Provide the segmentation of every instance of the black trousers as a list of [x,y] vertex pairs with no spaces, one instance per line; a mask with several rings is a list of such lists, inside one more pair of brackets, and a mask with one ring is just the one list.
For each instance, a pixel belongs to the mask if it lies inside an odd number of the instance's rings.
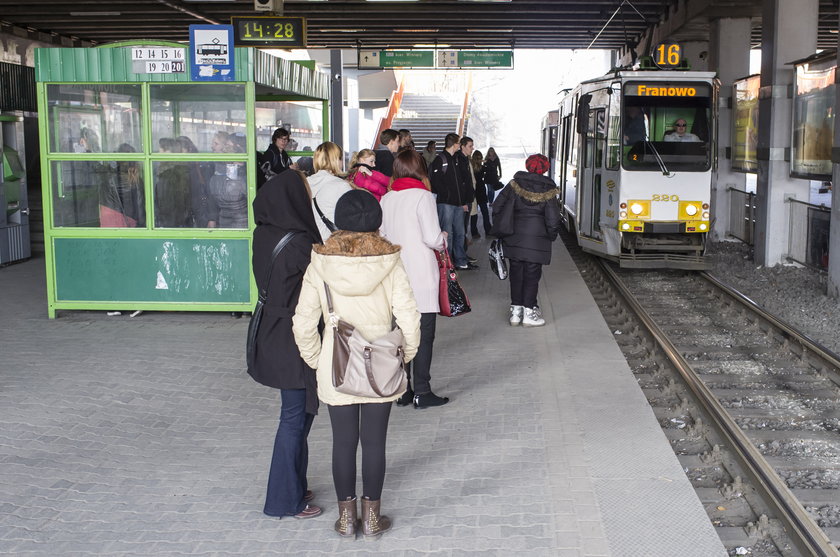
[[[481,213],[485,236],[488,235],[491,228],[491,223],[487,201],[482,202],[477,202],[477,205]],[[478,214],[470,216],[471,235],[478,235],[479,233],[477,224]]]
[[340,406],[328,406],[333,436],[332,470],[337,500],[342,501],[356,496],[356,452],[360,439],[362,447],[362,473],[363,487],[362,496],[378,501],[381,497],[386,467],[385,451],[388,424],[392,403],[371,403]]
[[416,394],[425,394],[431,392],[430,379],[430,371],[433,352],[433,346],[436,328],[436,313],[421,313],[420,328],[421,337],[418,351],[411,363],[409,373],[409,388],[412,384],[411,378],[413,374],[413,389]]
[[542,273],[542,265],[538,263],[534,263],[518,260],[510,259],[509,274],[511,294],[511,305],[517,305],[532,308],[537,306],[537,298],[539,283]]

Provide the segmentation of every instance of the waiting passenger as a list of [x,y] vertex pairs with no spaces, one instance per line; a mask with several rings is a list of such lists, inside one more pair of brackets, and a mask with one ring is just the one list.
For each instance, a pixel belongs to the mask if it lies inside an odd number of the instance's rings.
[[437,155],[436,146],[436,142],[432,140],[428,142],[426,147],[423,151],[422,155],[425,161],[428,169],[433,162]]
[[[412,361],[417,351],[420,339],[420,316],[406,272],[400,259],[400,248],[381,237],[382,208],[368,192],[352,189],[340,198],[335,209],[335,224],[340,228],[321,245],[314,245],[310,264],[305,274],[293,321],[293,332],[302,357],[310,367],[317,368],[318,397],[328,408],[333,433],[332,470],[339,512],[334,528],[341,536],[354,537],[360,521],[364,536],[376,536],[391,528],[391,519],[379,513],[386,466],[386,437],[392,402],[404,394],[400,392],[389,397],[371,398],[339,393],[333,386],[333,327],[324,328],[323,342],[318,332],[319,321],[329,322],[330,314],[326,298],[326,286],[329,286],[334,313],[353,325],[364,338],[375,339],[391,332],[394,319],[403,332],[405,361]],[[362,481],[361,522],[358,518],[356,479],[357,447],[362,441]]]
[[315,172],[309,179],[313,200],[313,213],[323,240],[329,238],[335,225],[335,208],[339,198],[352,189],[348,182],[339,176],[342,172],[342,165],[343,155],[341,147],[332,142],[324,142],[316,148],[313,159],[313,165]]
[[663,140],[667,142],[699,142],[701,141],[699,137],[692,133],[687,133],[687,122],[683,119],[679,119],[674,122],[674,129],[672,133],[666,133]]
[[351,169],[347,178],[357,187],[369,191],[378,201],[388,192],[389,177],[375,169],[375,152],[370,149],[363,149],[351,156],[350,165]]
[[488,148],[486,157],[483,164],[483,169],[484,179],[487,186],[487,191],[488,203],[492,205],[495,197],[495,192],[501,189],[505,185],[501,182],[502,172],[500,161],[494,147]]
[[[261,324],[258,330],[254,363],[249,372],[256,381],[269,387],[280,389],[281,406],[279,424],[275,438],[263,512],[268,516],[308,518],[322,514],[319,507],[306,503],[315,497],[307,488],[308,448],[307,440],[318,406],[315,371],[302,360],[292,332],[292,312],[297,305],[304,273],[310,262],[313,244],[320,243],[320,236],[311,209],[311,199],[304,179],[294,170],[274,177],[272,186],[260,190],[253,202],[255,228],[253,236],[253,273],[259,289],[268,291],[268,303],[264,306]],[[273,249],[288,232],[297,233],[274,261],[270,284],[264,284]]]
[[400,135],[396,130],[390,129],[385,129],[380,134],[380,142],[385,148],[376,149],[376,167],[386,176],[391,177],[393,170],[393,165],[394,157],[399,150],[400,146]]
[[[111,175],[110,179],[103,181],[101,185],[99,203],[100,227],[145,227],[145,213],[144,192],[140,161],[117,161],[116,166],[116,173]],[[124,143],[117,148],[117,152],[124,153],[133,153],[137,151],[131,145]]]
[[398,133],[399,133],[399,150],[408,149],[414,149],[414,143],[409,129],[400,129]]
[[[221,228],[234,228],[243,229],[248,227],[247,196],[247,188],[245,166],[243,162],[215,162],[215,172],[209,182],[208,189],[209,196],[218,208],[217,226]],[[227,140],[220,147],[223,153],[240,153],[244,152],[239,141],[230,134],[225,134]],[[214,138],[214,147],[215,149],[216,138]],[[217,137],[223,137],[218,134]]]
[[[166,160],[158,163],[154,183],[155,227],[180,228],[191,228],[195,225],[191,198],[189,168],[182,162]],[[181,153],[181,147],[175,139],[166,137],[158,139],[161,153]]]
[[[397,155],[394,162],[394,178],[390,191],[381,200],[383,213],[382,234],[389,241],[401,247],[400,256],[407,273],[420,313],[420,345],[415,359],[408,370],[409,385],[407,391],[396,403],[400,406],[413,404],[416,409],[443,405],[449,401],[449,397],[441,397],[432,392],[430,374],[436,325],[436,317],[439,312],[439,272],[435,251],[443,249],[446,236],[439,225],[435,200],[425,184],[428,180],[424,162],[415,150],[404,150]],[[414,378],[413,390],[411,380],[412,373]]]
[[527,172],[517,172],[508,186],[501,191],[493,206],[493,227],[490,233],[502,239],[505,256],[510,259],[510,288],[511,292],[510,325],[541,326],[546,324],[536,300],[543,266],[551,263],[552,243],[558,236],[560,224],[560,212],[557,198],[559,190],[551,179],[543,175],[551,168],[548,159],[539,153],[528,157],[526,164]]
[[[209,192],[209,182],[213,175],[213,165],[206,166],[196,161],[186,163],[189,169],[192,209],[194,217],[194,226],[200,228],[216,228],[218,216],[218,207]],[[191,154],[198,153],[198,148],[188,136],[180,136],[175,139],[181,147],[182,152]]]
[[272,135],[271,143],[265,151],[260,159],[260,169],[266,180],[290,168],[298,169],[292,161],[286,150],[290,140],[290,132],[283,127],[276,129]]

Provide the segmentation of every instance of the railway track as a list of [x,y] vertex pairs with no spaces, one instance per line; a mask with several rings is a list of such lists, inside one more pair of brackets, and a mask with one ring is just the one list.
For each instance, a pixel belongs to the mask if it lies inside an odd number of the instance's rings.
[[568,246],[673,447],[730,554],[762,556],[840,556],[840,368],[840,359],[705,273],[623,271]]

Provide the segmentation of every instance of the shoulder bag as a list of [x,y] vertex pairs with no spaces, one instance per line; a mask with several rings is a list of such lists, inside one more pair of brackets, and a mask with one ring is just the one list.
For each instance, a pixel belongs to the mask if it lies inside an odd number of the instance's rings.
[[508,276],[508,269],[504,254],[502,240],[497,238],[491,242],[488,252],[491,270],[501,280],[505,280]]
[[370,398],[384,398],[403,393],[407,387],[407,375],[405,369],[403,344],[405,339],[400,328],[396,327],[389,333],[371,342],[364,339],[354,326],[340,319],[334,312],[329,286],[324,283],[329,314],[329,322],[333,330],[333,349],[332,372],[333,386],[339,393]]
[[246,341],[246,356],[247,368],[249,371],[253,369],[255,363],[256,349],[256,340],[262,317],[264,305],[268,298],[268,290],[275,260],[278,255],[290,241],[298,232],[287,232],[281,239],[273,249],[268,267],[266,273],[265,286],[260,290],[255,308],[252,314],[248,329]]
[[315,208],[323,222],[327,228],[331,232],[336,232],[338,229],[336,225],[327,217],[325,215],[321,210],[317,202],[317,198],[313,198],[313,203]]
[[439,293],[440,315],[447,316],[457,316],[471,311],[470,304],[466,294],[459,283],[455,269],[444,242],[444,248],[436,252],[440,276]]

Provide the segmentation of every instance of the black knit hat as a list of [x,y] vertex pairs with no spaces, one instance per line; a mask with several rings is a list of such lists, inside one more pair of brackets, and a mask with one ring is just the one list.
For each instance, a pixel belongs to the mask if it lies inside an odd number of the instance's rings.
[[334,221],[337,228],[341,230],[360,232],[372,232],[378,230],[382,222],[382,211],[379,203],[373,195],[366,190],[356,189],[343,194],[336,204]]

